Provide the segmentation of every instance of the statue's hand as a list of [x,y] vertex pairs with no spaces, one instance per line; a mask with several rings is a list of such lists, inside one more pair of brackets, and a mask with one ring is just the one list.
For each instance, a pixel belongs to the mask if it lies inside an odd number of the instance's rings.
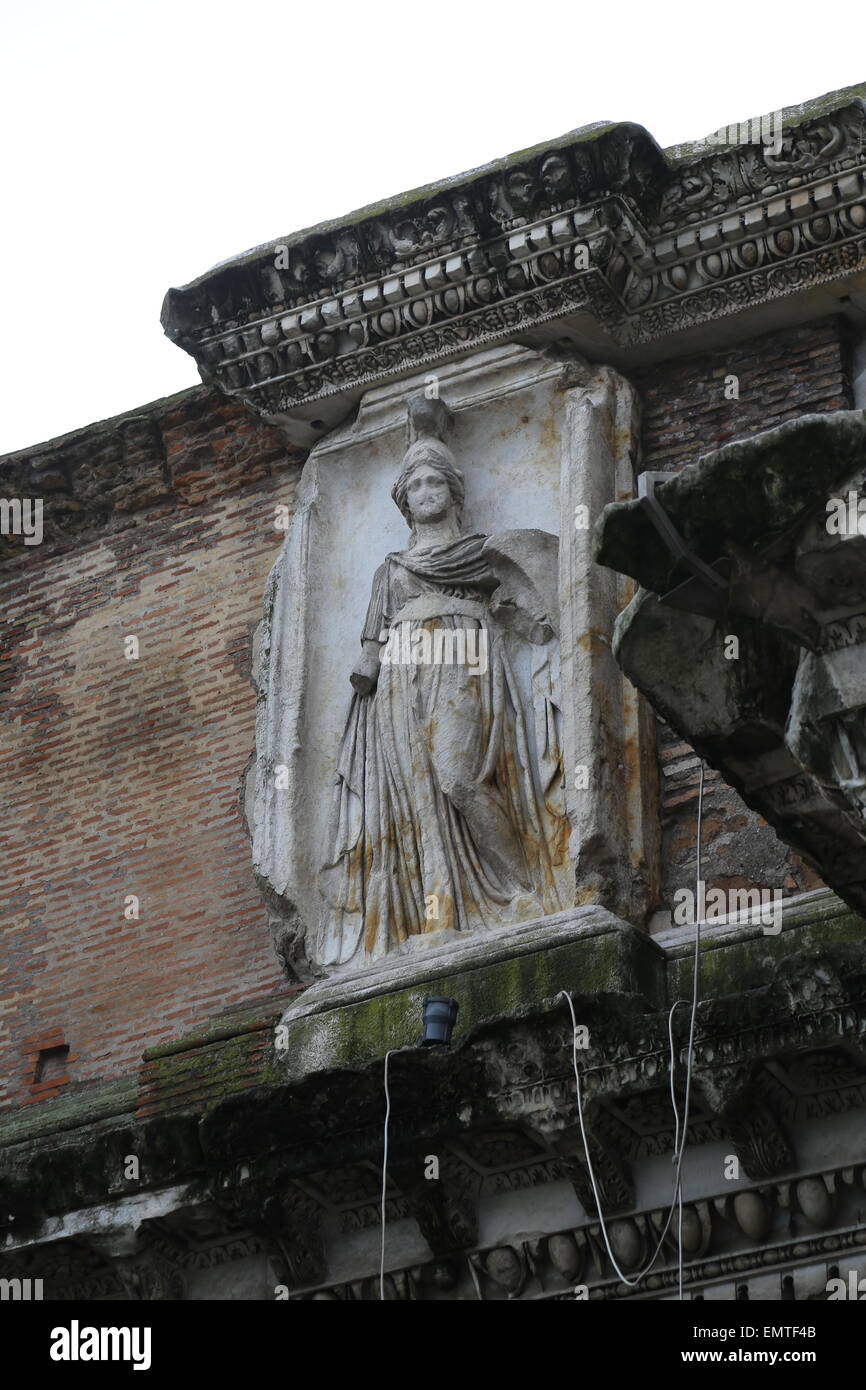
[[490,605],[490,613],[500,624],[534,645],[546,645],[555,635],[555,630],[547,612],[529,612],[516,597],[499,589],[495,593]]
[[529,634],[529,641],[535,645],[546,645],[555,635],[555,630],[547,612],[543,612],[534,615]]
[[350,676],[351,685],[359,695],[369,695],[375,688],[377,683],[380,665],[380,648],[377,642],[367,640],[362,645],[363,649],[361,658]]
[[357,693],[363,696],[370,694],[375,688],[377,682],[375,676],[371,676],[359,671],[351,673],[350,679],[351,685]]
[[556,536],[542,531],[526,529],[504,532],[488,537],[481,550],[500,582],[491,599],[491,613],[502,625],[534,645],[545,645],[558,635],[559,594],[558,567],[559,542]]

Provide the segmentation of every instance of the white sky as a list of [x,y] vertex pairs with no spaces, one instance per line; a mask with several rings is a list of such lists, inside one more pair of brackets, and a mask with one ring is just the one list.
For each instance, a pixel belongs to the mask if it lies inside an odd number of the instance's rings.
[[163,336],[158,317],[164,292],[248,247],[598,120],[634,120],[665,147],[865,79],[866,6],[859,0],[788,7],[743,0],[707,5],[625,0],[600,5],[564,0],[535,4],[465,0],[317,0],[142,0],[0,0],[0,127],[3,133],[4,215],[0,224],[5,320],[0,349],[0,454],[169,395],[199,380],[192,360]]

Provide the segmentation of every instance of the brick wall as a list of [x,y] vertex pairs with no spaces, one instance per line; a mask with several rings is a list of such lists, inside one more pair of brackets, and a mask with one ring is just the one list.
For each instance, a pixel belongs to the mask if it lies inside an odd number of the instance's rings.
[[[642,468],[675,471],[727,442],[764,431],[805,413],[852,408],[844,321],[831,318],[764,336],[706,354],[658,363],[630,374],[642,398]],[[725,380],[731,374],[738,378],[739,399],[725,399]]]
[[[4,1103],[25,1104],[136,1069],[144,1049],[178,1037],[228,1006],[286,989],[253,878],[241,802],[242,775],[254,748],[254,693],[249,682],[250,637],[259,618],[264,583],[283,536],[273,525],[275,503],[291,504],[299,463],[279,435],[200,387],[170,400],[0,461],[0,494],[46,496],[44,545],[28,548],[10,539],[0,571],[0,817],[4,827],[0,879],[0,1083]],[[125,899],[140,897],[139,920],[125,916]],[[125,657],[128,636],[138,637],[139,659]]]
[[[676,471],[729,440],[747,437],[805,413],[852,408],[850,373],[843,320],[830,318],[694,357],[659,363],[631,374],[643,400],[641,468]],[[820,880],[714,772],[708,769],[704,781],[702,877],[712,886],[782,888],[788,895],[821,886]],[[662,907],[669,907],[675,889],[695,885],[699,761],[690,746],[659,720],[659,772],[662,825]],[[732,373],[738,377],[739,399],[725,399],[725,380]]]
[[[171,1042],[232,1007],[287,992],[252,875],[241,801],[243,772],[254,751],[254,696],[249,681],[250,637],[259,618],[263,586],[283,536],[273,526],[275,503],[291,504],[301,456],[288,450],[280,435],[202,387],[0,460],[0,495],[45,498],[45,543],[28,549],[18,538],[3,538],[0,558],[0,814],[4,827],[0,879],[0,1080],[3,1104],[28,1104],[138,1069],[143,1050]],[[644,401],[643,467],[676,469],[709,448],[808,410],[836,409],[850,404],[840,323],[830,320],[696,358],[653,365],[633,375]],[[758,883],[797,891],[817,881],[713,773],[706,780],[703,824],[705,878],[722,886]],[[665,900],[693,876],[698,763],[687,745],[662,725],[659,740]],[[724,377],[739,375],[740,400],[724,400]],[[125,916],[126,898],[140,898],[138,920]],[[128,636],[138,637],[139,659],[124,656]]]

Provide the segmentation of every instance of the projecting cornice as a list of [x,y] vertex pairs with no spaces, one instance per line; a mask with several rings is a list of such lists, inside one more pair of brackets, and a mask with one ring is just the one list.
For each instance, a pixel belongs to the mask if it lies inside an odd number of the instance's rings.
[[166,334],[194,356],[203,378],[306,444],[337,424],[367,388],[503,341],[542,343],[565,338],[588,355],[623,354],[720,317],[866,272],[866,87],[859,87],[739,128],[740,144],[719,144],[716,137],[664,153],[642,127],[631,124],[598,124],[466,173],[257,248],[166,294],[162,318]]

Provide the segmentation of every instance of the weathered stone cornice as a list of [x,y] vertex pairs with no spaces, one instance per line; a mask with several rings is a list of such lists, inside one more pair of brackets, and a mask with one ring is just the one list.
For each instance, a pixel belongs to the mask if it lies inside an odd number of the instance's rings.
[[641,126],[597,126],[248,252],[167,295],[162,314],[166,333],[195,357],[203,377],[307,445],[338,422],[367,387],[499,342],[570,339],[582,350],[628,351],[706,321],[866,270],[866,114],[860,88],[841,94],[833,110],[785,112],[782,147],[752,143],[724,148],[710,145],[684,159],[665,157]]
[[[259,1255],[266,1298],[277,1281],[301,1296],[377,1298],[382,1147],[382,1055],[333,1070],[326,1064],[293,1085],[269,1045],[277,999],[178,1044],[152,1052],[136,1098],[129,1087],[50,1103],[0,1125],[0,1221],[4,1277],[45,1277],[46,1296],[182,1298],[204,1268]],[[812,1143],[825,1117],[861,1110],[866,1102],[861,924],[831,899],[803,903],[778,939],[752,928],[707,929],[689,1127],[690,1150],[703,1149],[704,1161],[692,1169],[684,1213],[685,1281],[694,1287],[773,1269],[786,1272],[847,1250],[863,1175],[856,1126],[849,1123],[828,1172]],[[552,1000],[530,1016],[472,1025],[468,991],[461,988],[461,1034],[450,1051],[407,1050],[392,1059],[391,1083],[399,1120],[391,1133],[386,1211],[388,1227],[400,1222],[403,1263],[390,1270],[387,1296],[437,1297],[462,1270],[469,1289],[454,1280],[455,1297],[471,1296],[474,1278],[484,1297],[560,1297],[577,1281],[588,1285],[591,1298],[623,1294],[606,1259],[576,1123],[571,1029],[564,1006]],[[658,973],[669,977],[663,997],[581,992],[580,971],[561,974],[589,1031],[589,1046],[580,1053],[585,1123],[614,1243],[627,1269],[641,1268],[666,1219],[669,1181],[652,1177],[653,1163],[673,1149],[667,1028],[669,998],[686,996],[677,974],[688,967],[689,942],[678,938],[665,954],[652,952]],[[555,1197],[557,1218],[529,1242],[492,1233],[488,1214],[534,1188]],[[677,1280],[674,1233],[637,1297],[668,1289]],[[351,1276],[331,1264],[337,1234],[367,1250]],[[682,1009],[676,1031],[680,1090],[684,1076],[687,1011]],[[733,1153],[743,1171],[729,1187],[723,1167]],[[139,1155],[142,1171],[133,1179],[124,1172],[126,1155]],[[437,1179],[424,1175],[430,1153],[440,1160]],[[403,1024],[403,1041],[411,1039],[416,1019]]]
[[[828,1281],[839,1274],[838,1263],[861,1269],[866,1238],[859,1212],[866,1171],[861,1163],[801,1169],[795,1177],[722,1191],[684,1203],[682,1283],[691,1296],[733,1298],[735,1286],[750,1285],[758,1299],[786,1297],[804,1301],[828,1298]],[[293,1194],[288,1203],[290,1222],[268,1236],[235,1229],[204,1237],[195,1220],[200,1208],[181,1208],[170,1229],[151,1217],[133,1229],[65,1238],[4,1253],[3,1277],[44,1279],[47,1298],[175,1300],[189,1298],[188,1287],[201,1272],[266,1256],[273,1271],[268,1296],[276,1280],[291,1287],[293,1298],[345,1301],[379,1301],[379,1278],[372,1273],[336,1283],[325,1268],[315,1204]],[[457,1248],[434,1249],[434,1255],[390,1268],[385,1278],[386,1300],[470,1299],[573,1300],[580,1284],[589,1300],[674,1296],[679,1280],[676,1225],[670,1226],[654,1269],[633,1289],[621,1282],[612,1267],[594,1207],[590,1219],[532,1238],[477,1242],[473,1231]],[[646,1202],[617,1219],[607,1210],[608,1233],[621,1266],[633,1275],[643,1266],[666,1226],[669,1206]],[[358,1207],[361,1224],[344,1224],[343,1230],[364,1231],[378,1223],[378,1203],[371,1201],[369,1211]],[[557,1179],[535,1166],[526,1169],[521,1192]],[[404,1199],[388,1197],[386,1216],[389,1225],[408,1214]],[[367,1174],[373,1199],[376,1172]],[[478,1198],[463,1198],[472,1213]],[[438,1246],[436,1230],[424,1222]]]
[[[233,1034],[161,1051],[141,1076],[138,1103],[125,1090],[99,1106],[85,1097],[50,1103],[52,1110],[9,1119],[0,1128],[0,1232],[30,1239],[61,1239],[63,1213],[105,1202],[146,1197],[183,1182],[204,1201],[238,1186],[238,1221],[246,1226],[281,1184],[330,1185],[329,1173],[377,1164],[381,1155],[382,1055],[333,1068],[327,1061],[296,1083],[268,1046],[271,1030],[264,1012],[253,1021],[239,1017]],[[759,934],[755,946],[764,961],[771,950],[775,961],[772,983],[755,987],[751,940],[726,940],[704,955],[704,1000],[698,1014],[691,1133],[698,1144],[729,1134],[750,1177],[787,1169],[786,1150],[771,1135],[797,1117],[791,1105],[806,1105],[806,1119],[866,1103],[866,1018],[858,923],[851,915],[824,920],[818,949],[814,910],[775,941]],[[575,1120],[571,1030],[564,1005],[551,999],[528,1018],[471,1022],[471,1000],[462,988],[461,1043],[448,1053],[408,1049],[393,1063],[392,1082],[401,1095],[401,1122],[392,1144],[393,1171],[429,1152],[471,1154],[482,1172],[559,1163],[544,1180],[560,1175],[562,1161],[581,1162]],[[668,1099],[667,995],[656,1002],[631,994],[583,994],[572,980],[578,1018],[588,1026],[591,1039],[580,1060],[587,1120],[592,1139],[630,1163],[670,1147],[672,1121]],[[818,1050],[835,1063],[806,1084],[785,1079],[795,1057],[801,1070]],[[675,1029],[680,1082],[684,1071],[688,1019],[683,1009]],[[525,1138],[502,1154],[488,1136],[518,1128]],[[417,1020],[400,1018],[401,1035],[382,1038],[382,1047],[411,1039]],[[132,1182],[124,1175],[124,1155],[140,1155],[141,1179]],[[729,976],[747,983],[740,994],[725,993]],[[685,996],[678,980],[670,979],[669,996]],[[376,997],[373,1011],[389,1017]],[[375,1196],[357,1201],[375,1207]]]
[[[864,606],[864,536],[846,520],[843,530],[829,521],[835,500],[863,496],[866,411],[841,411],[805,416],[706,455],[672,479],[660,483],[653,496],[608,506],[599,523],[597,559],[646,585],[617,619],[613,648],[626,674],[654,706],[813,867],[858,912],[866,907],[866,836],[864,832],[864,771],[859,741],[866,696],[863,673]],[[725,637],[736,639],[736,660],[725,655]],[[689,651],[687,666],[670,658]]]

